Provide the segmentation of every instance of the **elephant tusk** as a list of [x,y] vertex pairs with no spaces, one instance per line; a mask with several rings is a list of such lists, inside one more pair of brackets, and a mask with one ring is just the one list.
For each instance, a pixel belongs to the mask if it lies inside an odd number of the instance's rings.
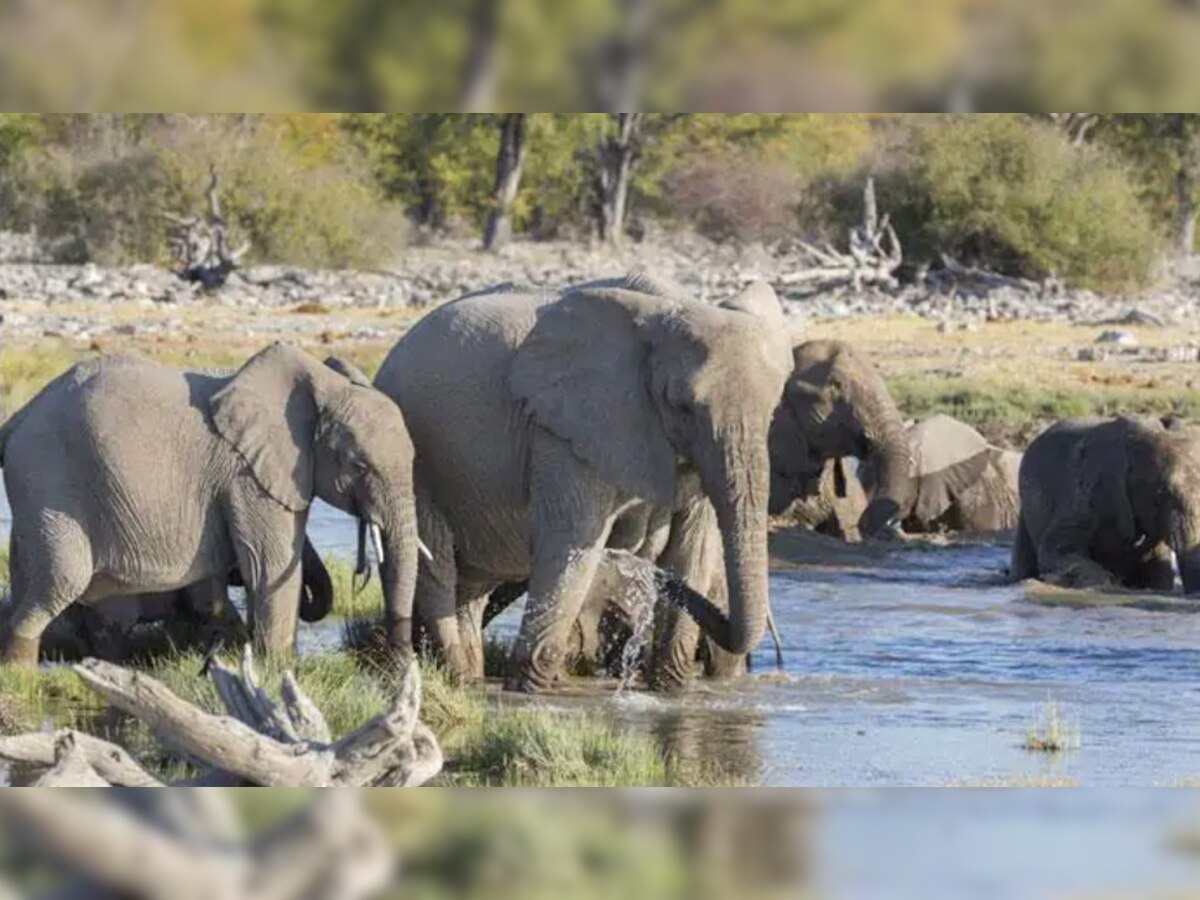
[[370,536],[377,562],[380,566],[384,566],[385,558],[381,528],[376,524],[372,523],[370,526]]
[[419,537],[416,538],[419,551],[426,560],[431,563],[434,561],[433,555],[429,549]]
[[784,662],[780,636],[772,612],[768,609],[767,621],[767,625],[769,632],[774,644],[776,659],[776,668],[780,670],[784,669]]

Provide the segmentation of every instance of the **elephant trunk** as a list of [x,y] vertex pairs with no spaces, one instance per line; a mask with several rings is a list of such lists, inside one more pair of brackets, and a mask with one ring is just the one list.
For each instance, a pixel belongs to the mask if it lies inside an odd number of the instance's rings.
[[896,419],[880,436],[868,436],[868,442],[876,461],[876,482],[871,501],[860,517],[859,526],[860,533],[865,536],[872,536],[899,526],[915,504],[917,482],[913,471],[914,463],[907,434],[897,414]]
[[334,598],[334,590],[332,580],[322,560],[310,541],[306,539],[303,550],[302,561],[303,585],[299,615],[303,621],[312,623],[324,619],[331,610]]
[[707,635],[723,650],[739,655],[751,652],[765,633],[768,608],[767,516],[770,470],[766,441],[735,440],[726,442],[723,450],[710,465],[701,465],[701,477],[715,510],[723,543],[729,603],[728,618],[710,605],[683,604]]
[[[389,646],[399,650],[409,650],[412,646],[412,619],[418,568],[418,537],[415,508],[411,501],[405,504],[394,504],[386,509],[377,522],[382,532],[383,559],[380,566],[385,608],[385,624]],[[413,493],[409,490],[391,496],[411,497]]]

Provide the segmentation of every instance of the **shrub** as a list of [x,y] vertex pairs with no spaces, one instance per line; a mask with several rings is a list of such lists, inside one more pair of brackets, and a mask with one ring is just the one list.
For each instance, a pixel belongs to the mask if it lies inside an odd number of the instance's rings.
[[202,212],[210,164],[219,172],[222,211],[236,233],[252,242],[248,260],[288,263],[313,267],[367,267],[381,263],[404,239],[408,225],[399,210],[384,203],[376,193],[369,171],[347,138],[324,155],[307,154],[290,141],[286,122],[259,118],[169,116],[153,125],[114,118],[103,123],[103,133],[64,130],[11,166],[4,192],[16,227],[33,227],[54,243],[62,261],[94,261],[109,264],[168,260],[164,214]]
[[768,158],[755,151],[738,148],[690,159],[667,177],[664,189],[676,216],[688,222],[699,232],[717,240],[733,238],[744,241],[777,239],[795,232],[797,202],[801,186],[800,175],[781,160]]
[[1148,285],[1160,248],[1160,237],[1127,169],[1101,147],[1073,147],[1058,129],[1015,115],[979,115],[897,127],[870,165],[846,178],[827,178],[805,197],[806,227],[825,236],[841,234],[861,217],[861,190],[867,169],[875,173],[879,209],[890,213],[900,235],[908,263],[938,262],[940,253],[948,253],[960,261],[1037,279],[1055,273],[1072,286],[1119,293]]

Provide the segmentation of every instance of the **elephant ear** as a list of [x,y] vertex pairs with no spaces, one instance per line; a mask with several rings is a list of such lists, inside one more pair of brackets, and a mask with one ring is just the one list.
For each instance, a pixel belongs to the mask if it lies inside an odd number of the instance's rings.
[[360,369],[351,363],[339,357],[329,356],[324,360],[324,364],[329,368],[350,380],[352,384],[362,387],[371,387],[372,383]]
[[275,344],[251,358],[225,386],[210,399],[210,413],[217,432],[247,464],[255,480],[266,493],[287,509],[298,512],[309,508],[314,492],[314,473],[313,444],[318,412],[302,353],[285,345]]
[[648,357],[652,350],[651,332],[658,326],[648,323],[646,315],[661,306],[661,301],[649,303],[644,295],[618,290],[578,290],[539,310],[536,324],[514,355],[510,373],[510,388],[536,424],[567,442],[575,455],[615,485],[636,496],[666,504],[673,500],[675,485],[676,455],[650,393]]
[[920,474],[917,500],[913,513],[921,522],[933,522],[946,512],[962,493],[977,483],[994,461],[998,461],[1000,452],[994,447],[987,448],[961,461],[930,472]]

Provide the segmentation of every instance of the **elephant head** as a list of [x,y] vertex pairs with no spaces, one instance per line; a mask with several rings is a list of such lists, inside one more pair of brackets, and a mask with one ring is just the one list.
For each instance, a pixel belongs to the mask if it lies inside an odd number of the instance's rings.
[[418,553],[412,474],[413,448],[399,408],[385,395],[291,347],[277,343],[256,355],[210,400],[210,413],[217,432],[242,458],[260,489],[275,503],[296,513],[306,512],[315,496],[356,517],[376,536],[389,630],[398,647],[409,645]]
[[1125,480],[1129,519],[1120,522],[1122,529],[1135,541],[1144,538],[1165,541],[1175,553],[1184,591],[1187,595],[1200,593],[1200,431],[1194,428],[1176,426],[1164,429],[1160,422],[1119,419],[1125,430],[1126,471]]
[[875,368],[844,342],[819,340],[799,343],[792,348],[793,367],[771,427],[770,444],[772,474],[771,513],[781,514],[795,498],[815,493],[826,460],[853,456],[870,463],[876,479],[874,494],[859,523],[859,530],[866,536],[898,524],[917,497],[913,468],[913,458],[903,419]]
[[790,365],[785,323],[778,300],[769,286],[757,283],[720,306],[699,303],[642,276],[633,276],[616,287],[585,285],[540,310],[537,323],[517,352],[510,375],[511,387],[536,425],[566,441],[576,456],[629,496],[668,506],[675,501],[677,476],[692,469],[715,510],[723,542],[730,614],[701,622],[718,646],[741,655],[752,650],[764,633],[767,614],[767,511],[769,487],[768,429]]

